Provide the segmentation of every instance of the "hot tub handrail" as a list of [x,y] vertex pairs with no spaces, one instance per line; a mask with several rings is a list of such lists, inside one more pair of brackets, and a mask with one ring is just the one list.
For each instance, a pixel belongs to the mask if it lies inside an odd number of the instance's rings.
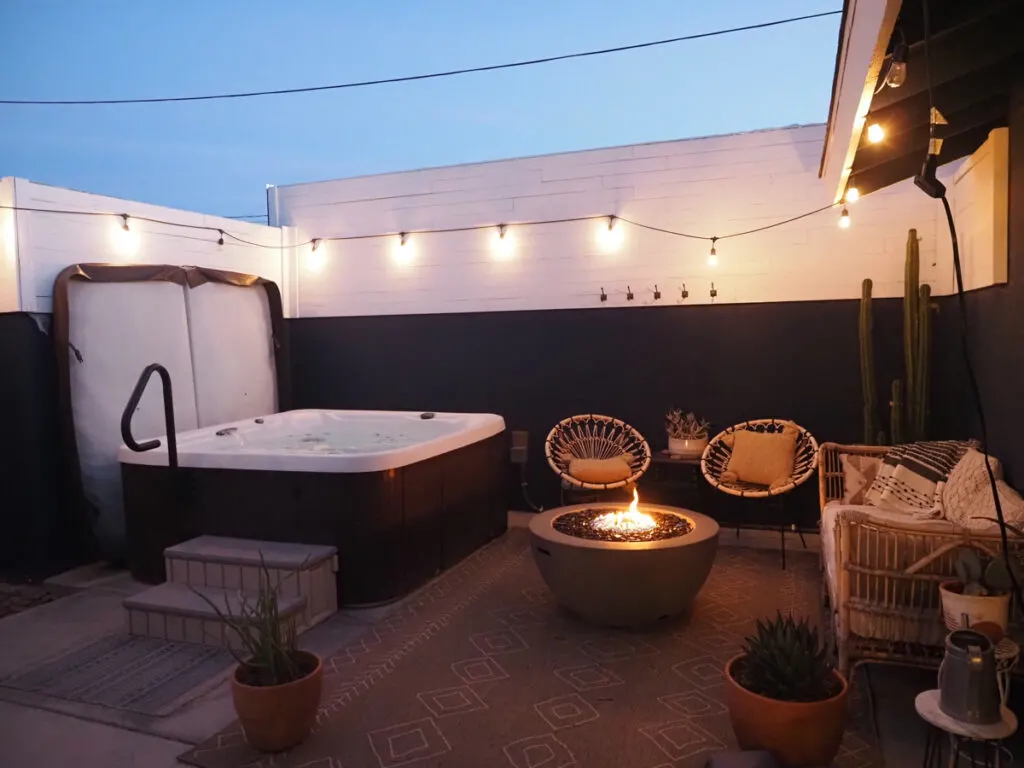
[[153,439],[140,443],[135,440],[131,431],[131,420],[144,392],[149,380],[155,371],[161,378],[165,424],[168,446],[169,466],[176,469],[178,462],[174,416],[172,387],[170,375],[165,367],[157,363],[151,363],[143,369],[122,414],[121,421],[121,435],[126,446],[132,451],[143,452],[158,448],[161,444],[160,439]]

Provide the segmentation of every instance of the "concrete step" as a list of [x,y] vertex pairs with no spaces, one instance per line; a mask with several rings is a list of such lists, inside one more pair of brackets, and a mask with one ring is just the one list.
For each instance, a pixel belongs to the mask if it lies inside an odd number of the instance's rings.
[[165,573],[170,583],[235,591],[241,590],[247,594],[257,594],[265,566],[272,584],[276,586],[280,598],[305,597],[304,624],[308,627],[321,621],[337,611],[337,549],[332,546],[286,543],[203,535],[165,549]]
[[[236,632],[226,627],[214,607],[226,616],[238,618],[241,614],[241,598],[238,591],[185,585],[167,582],[125,599],[122,604],[126,612],[127,628],[130,634],[208,645],[229,646],[241,650],[242,644]],[[306,600],[303,596],[279,597],[278,606],[281,624],[293,626],[297,634],[308,628],[304,620]],[[251,603],[255,601],[255,596],[247,596]],[[213,603],[212,607],[205,597]]]

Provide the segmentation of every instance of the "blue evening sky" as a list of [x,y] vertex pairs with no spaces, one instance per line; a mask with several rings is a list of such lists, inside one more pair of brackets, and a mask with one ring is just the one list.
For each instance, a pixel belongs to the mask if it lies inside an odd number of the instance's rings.
[[[182,104],[76,107],[0,106],[0,174],[225,216],[264,212],[266,183],[283,184],[518,156],[705,135],[827,120],[839,15],[769,29],[573,61],[423,82],[321,93]],[[519,0],[499,3],[492,0],[236,0],[129,0],[0,0],[0,98],[96,98],[141,97],[305,86],[481,65],[645,41],[840,8],[842,0]]]

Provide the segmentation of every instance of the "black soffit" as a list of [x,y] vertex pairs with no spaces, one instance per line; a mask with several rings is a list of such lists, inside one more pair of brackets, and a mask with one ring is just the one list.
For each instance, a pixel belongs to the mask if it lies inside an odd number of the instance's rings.
[[[947,163],[973,153],[987,138],[991,130],[1007,125],[1010,92],[1024,77],[1024,36],[1020,31],[1024,0],[928,0],[931,30],[929,52],[933,99],[949,124],[945,128],[940,163]],[[908,46],[906,82],[899,88],[884,87],[873,97],[865,125],[877,123],[885,129],[885,139],[877,144],[868,143],[865,130],[854,160],[848,187],[855,187],[863,195],[918,174],[927,152],[929,137],[928,71],[925,65],[922,0],[904,1],[888,49],[889,58],[895,46],[904,41]],[[884,79],[890,58],[881,68]]]

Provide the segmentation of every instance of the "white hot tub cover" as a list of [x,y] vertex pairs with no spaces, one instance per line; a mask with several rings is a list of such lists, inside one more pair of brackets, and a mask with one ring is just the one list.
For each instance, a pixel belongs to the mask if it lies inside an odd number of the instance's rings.
[[[144,366],[158,362],[169,371],[173,385],[175,428],[181,431],[273,412],[290,404],[281,296],[275,284],[257,276],[202,268],[149,265],[78,264],[64,269],[55,280],[53,337],[56,351],[62,432],[69,486],[80,511],[83,532],[92,536],[101,555],[116,560],[122,558],[125,547],[118,450],[121,444],[120,415]],[[162,399],[157,382],[151,382],[132,418],[133,435],[139,441],[165,434]]]

